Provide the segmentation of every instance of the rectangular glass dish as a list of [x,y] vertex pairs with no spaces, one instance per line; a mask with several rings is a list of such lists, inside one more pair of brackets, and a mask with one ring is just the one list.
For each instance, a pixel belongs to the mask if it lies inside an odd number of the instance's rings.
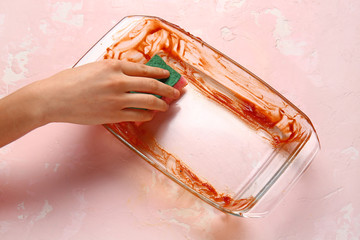
[[140,125],[130,122],[104,125],[109,131],[153,166],[192,193],[211,205],[224,212],[243,217],[260,217],[268,213],[278,202],[306,169],[320,148],[319,140],[312,124],[307,116],[275,90],[248,70],[196,37],[177,26],[157,17],[141,16],[130,16],[123,19],[115,26],[84,55],[74,67],[105,59],[118,59],[144,63],[157,53],[174,69],[190,82],[185,88],[180,99],[172,103],[168,111],[164,113],[157,113],[152,121]]

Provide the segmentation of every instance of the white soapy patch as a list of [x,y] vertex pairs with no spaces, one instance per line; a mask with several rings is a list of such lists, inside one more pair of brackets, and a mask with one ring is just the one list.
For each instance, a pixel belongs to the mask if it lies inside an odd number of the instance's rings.
[[167,196],[170,198],[175,198],[181,195],[185,190],[173,182],[168,180],[167,176],[166,176],[163,174],[156,174],[157,183],[159,183],[153,186],[155,186],[157,185],[162,187],[163,190],[167,192]]
[[53,207],[49,204],[48,200],[45,200],[44,206],[43,207],[39,214],[36,216],[34,220],[32,220],[32,222],[36,222],[40,220],[45,218],[49,212],[50,213],[53,209]]
[[43,20],[41,20],[40,23],[39,28],[42,33],[47,34],[48,32],[49,23],[47,21]]
[[49,168],[50,164],[48,163],[44,163],[44,167],[45,169]]
[[275,28],[273,32],[273,37],[275,38],[276,42],[276,48],[278,48],[280,52],[286,55],[300,56],[303,55],[304,51],[303,49],[306,44],[305,42],[301,41],[298,42],[291,39],[288,37],[291,35],[292,31],[291,27],[288,21],[278,8],[274,8],[272,9],[268,9],[263,12],[266,14],[270,14],[276,17],[276,23]]
[[227,9],[240,8],[241,8],[243,4],[244,4],[246,0],[218,0],[216,4],[216,11],[220,13],[222,13],[226,12]]
[[339,218],[337,222],[340,227],[337,228],[336,235],[336,239],[350,239],[350,224],[352,220],[352,214],[354,209],[352,203],[349,203],[340,210],[340,213],[344,213],[343,214],[342,218]]
[[342,240],[346,240],[350,238],[348,238],[349,233],[349,229],[350,227],[348,223],[343,223],[345,224],[342,224],[340,228],[337,229],[336,234],[336,239]]
[[86,215],[87,214],[83,211],[76,211],[78,212],[71,213],[71,224],[66,226],[63,231],[62,238],[60,239],[65,240],[70,239],[78,233],[81,228],[82,224],[83,221]]
[[[30,222],[29,223],[26,230],[27,232],[27,234],[29,234],[32,228],[36,222],[45,218],[49,213],[53,211],[53,207],[49,204],[48,200],[45,200],[44,204],[41,210],[36,216],[32,217]],[[34,194],[28,191],[26,192],[30,195],[32,195]],[[26,218],[29,216],[24,216],[22,217]],[[19,215],[18,218],[19,220]]]
[[235,39],[236,38],[236,34],[233,33],[230,28],[226,27],[223,27],[219,30],[221,30],[221,34],[222,38],[226,41],[231,41]]
[[289,56],[299,56],[303,55],[304,51],[303,49],[306,44],[306,43],[302,41],[300,42],[296,42],[290,39],[280,39],[276,40],[276,48],[279,49],[282,54]]
[[226,12],[225,11],[225,5],[228,0],[218,0],[216,4],[216,11],[220,13]]
[[10,223],[6,221],[0,221],[0,234],[4,234],[8,232],[10,227]]
[[312,221],[314,225],[313,228],[315,231],[313,234],[313,240],[327,239],[326,236],[329,236],[329,229],[336,229],[336,223],[334,220],[334,219],[327,215],[325,215],[320,218],[315,220],[316,221]]
[[59,167],[60,167],[60,163],[56,163],[54,168],[53,171],[56,172],[57,172]]
[[[8,85],[13,85],[18,81],[25,78],[25,74],[26,74],[28,70],[25,66],[28,62],[28,57],[30,53],[30,51],[26,50],[16,53],[15,55],[11,54],[8,55],[8,61],[7,59],[8,65],[4,68],[3,82]],[[17,65],[15,69],[14,67],[15,63]]]
[[269,9],[265,10],[265,14],[271,14],[275,16],[276,18],[276,24],[274,32],[273,30],[274,37],[276,37],[276,39],[280,39],[286,37],[290,35],[292,31],[288,21],[283,15],[280,11],[280,10],[275,8],[273,9]]
[[[194,214],[192,209],[181,209],[173,208],[175,209],[159,210],[160,217],[165,221],[165,222],[175,224],[185,228],[185,229],[188,234],[191,228],[190,225],[187,224],[182,221],[179,220],[180,217],[181,219],[183,214],[188,210],[191,212],[187,213],[191,216]],[[172,216],[170,219],[168,215]]]
[[73,193],[78,203],[78,210],[72,213],[71,214],[71,223],[64,228],[61,239],[63,240],[72,239],[80,230],[82,226],[84,220],[86,216],[86,212],[85,211],[87,207],[88,203],[85,199],[84,190],[78,190]]
[[18,210],[25,210],[25,207],[24,202],[22,202],[18,204],[17,207]]
[[172,223],[180,226],[184,228],[185,228],[186,232],[189,233],[191,228],[189,224],[186,224],[175,219],[171,219],[167,221],[170,223]]
[[[169,223],[178,225],[184,228],[188,231],[187,223],[191,222],[191,226],[206,232],[210,231],[208,227],[213,220],[216,216],[215,212],[216,210],[211,206],[198,199],[194,199],[192,195],[189,196],[182,194],[186,191],[182,188],[181,188],[176,184],[171,181],[170,182],[165,175],[157,173],[154,169],[152,172],[152,182],[150,188],[153,189],[156,187],[161,186],[162,189],[167,192],[167,196],[176,199],[180,197],[186,202],[191,201],[191,207],[180,207],[158,210],[159,216],[164,223]],[[191,199],[183,199],[187,197]]]
[[54,21],[56,21],[68,24],[77,27],[82,27],[83,25],[84,15],[82,14],[74,14],[71,12],[76,11],[83,9],[82,8],[82,2],[77,3],[67,2],[57,2],[53,5],[54,11],[52,12],[51,19]]
[[201,213],[194,209],[186,208],[180,208],[182,209],[176,208],[172,208],[174,209],[160,210],[160,213],[168,213],[170,212],[172,216],[180,217],[183,218],[187,218],[195,216],[197,216]]
[[203,229],[203,230],[207,231],[211,230],[208,227],[211,223],[217,216],[215,211],[219,211],[213,207],[205,203],[200,200],[199,200],[195,202],[195,208],[198,211],[202,209],[202,216],[196,221],[195,225],[199,228]]
[[[19,49],[24,49],[24,50],[16,52],[15,54],[10,53],[9,52],[7,61],[8,63],[4,70],[3,81],[6,85],[13,85],[18,81],[27,77],[24,75],[29,71],[26,67],[27,62],[28,64],[28,59],[29,55],[35,51],[38,47],[33,47],[32,45],[33,41],[33,37],[30,35],[28,35],[19,46]],[[5,93],[8,94],[8,92]]]
[[256,26],[257,25],[259,25],[259,19],[260,13],[255,11],[251,11],[251,14],[254,18]]
[[188,230],[187,226],[189,225],[184,222],[191,222],[191,226],[208,234],[212,230],[209,227],[214,219],[216,218],[215,209],[211,206],[205,203],[200,200],[196,200],[191,208],[175,208],[163,210],[159,210],[160,217],[166,222],[172,223],[176,223],[178,225],[183,227]]
[[357,160],[359,157],[359,152],[355,147],[351,146],[352,147],[349,147],[341,151],[341,153],[347,156],[352,160]]
[[352,203],[350,203],[348,204],[341,209],[340,212],[343,213],[343,219],[349,221],[347,222],[351,222],[351,216],[353,212],[354,209]]
[[318,51],[313,50],[311,53],[307,59],[307,60],[302,68],[305,71],[309,73],[309,78],[312,84],[316,87],[322,87],[324,86],[324,82],[322,77],[319,73],[318,70],[319,56]]
[[27,219],[28,216],[24,215],[18,215],[18,217],[16,217],[20,220],[24,220]]
[[234,7],[241,8],[246,1],[247,0],[233,0],[231,1],[230,2],[230,7]]

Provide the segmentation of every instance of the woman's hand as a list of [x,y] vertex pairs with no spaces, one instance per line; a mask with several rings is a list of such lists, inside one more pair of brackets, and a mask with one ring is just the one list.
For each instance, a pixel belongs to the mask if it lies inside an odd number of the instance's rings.
[[[76,68],[63,71],[45,80],[40,81],[34,84],[43,99],[43,119],[47,122],[68,122],[82,124],[100,124],[127,121],[146,121],[151,120],[154,114],[151,110],[164,111],[168,110],[168,105],[162,100],[150,94],[142,94],[145,93],[150,93],[174,99],[178,98],[180,95],[179,91],[155,79],[156,78],[160,79],[169,77],[169,71],[140,64],[115,60],[106,60],[101,62],[92,63]],[[140,92],[142,93],[130,93],[131,91]]]
[[[114,60],[105,60],[84,65],[76,68],[65,70],[49,78],[35,82],[19,90],[0,100],[0,147],[20,137],[33,129],[51,122],[67,122],[81,124],[100,124],[127,121],[146,121],[151,120],[154,114],[151,110],[166,111],[169,107],[164,101],[150,94],[142,93],[150,93],[173,99],[180,97],[179,91],[155,79],[165,78],[169,76],[169,72],[165,70],[140,64]],[[139,93],[129,93],[133,91]]]

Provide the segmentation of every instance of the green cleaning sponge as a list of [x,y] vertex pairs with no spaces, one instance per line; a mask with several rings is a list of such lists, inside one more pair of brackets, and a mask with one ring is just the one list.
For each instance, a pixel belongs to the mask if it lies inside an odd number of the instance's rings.
[[181,75],[165,63],[165,62],[160,56],[156,55],[155,55],[145,64],[149,66],[161,68],[169,71],[170,72],[170,76],[168,78],[162,79],[157,79],[160,81],[164,83],[173,87],[179,80],[181,77]]
[[[170,74],[168,78],[162,79],[156,79],[180,91],[188,84],[187,80],[177,72],[165,63],[165,61],[158,55],[154,55],[146,64],[146,65],[154,67],[156,67],[168,70]],[[158,98],[162,98],[167,104],[169,104],[174,100],[163,96],[163,98],[159,95],[152,94]],[[135,93],[137,92],[131,91],[131,93]]]
[[[179,90],[180,92],[188,83],[188,81],[182,76],[177,72],[165,63],[165,62],[160,56],[156,55],[155,55],[145,64],[153,67],[157,67],[168,70],[170,74],[168,78],[162,79],[156,79]],[[175,100],[167,97],[162,97],[154,94],[155,97],[162,98],[167,104],[171,104],[170,103]],[[139,126],[143,123],[141,122],[135,122],[135,126]]]

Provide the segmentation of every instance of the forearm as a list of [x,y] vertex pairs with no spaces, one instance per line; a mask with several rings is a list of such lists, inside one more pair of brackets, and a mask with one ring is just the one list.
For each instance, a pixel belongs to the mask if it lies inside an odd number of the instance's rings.
[[45,124],[46,124],[43,113],[43,105],[41,97],[34,86],[31,84],[1,99],[0,100],[0,147],[1,147],[19,138],[32,130]]

